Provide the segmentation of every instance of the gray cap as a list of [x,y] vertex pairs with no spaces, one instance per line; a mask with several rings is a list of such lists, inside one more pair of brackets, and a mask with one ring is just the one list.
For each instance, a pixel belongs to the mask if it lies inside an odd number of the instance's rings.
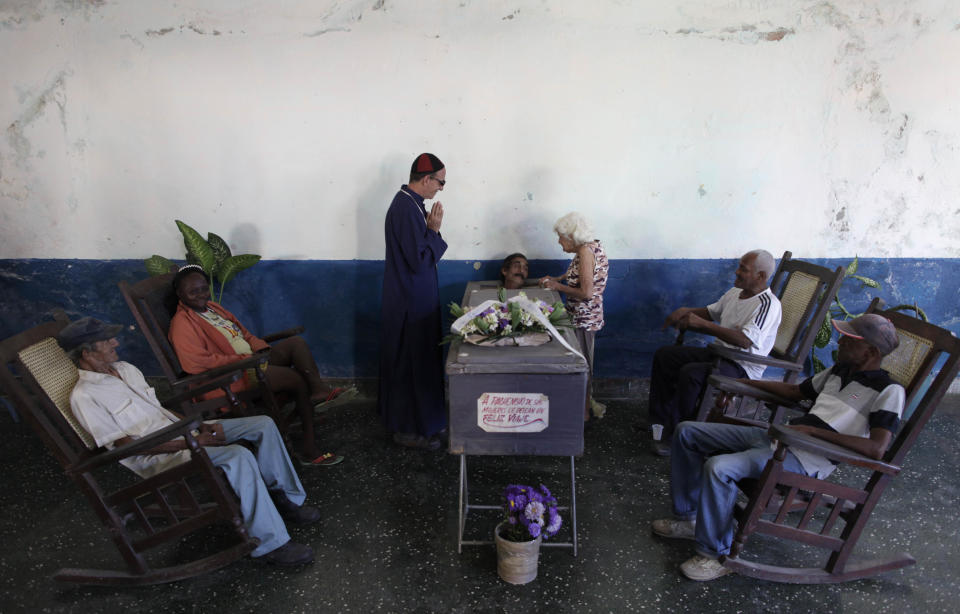
[[899,338],[894,325],[889,319],[877,314],[866,314],[849,321],[832,320],[833,326],[840,334],[865,341],[879,350],[882,355],[886,356],[897,348],[899,344]]
[[123,329],[122,325],[107,324],[95,318],[87,316],[70,323],[58,333],[57,341],[64,350],[69,351],[84,343],[90,343],[110,339],[117,336]]

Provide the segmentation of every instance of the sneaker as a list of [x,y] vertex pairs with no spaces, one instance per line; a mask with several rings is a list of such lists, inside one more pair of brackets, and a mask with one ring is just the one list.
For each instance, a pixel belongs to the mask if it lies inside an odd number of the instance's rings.
[[697,554],[680,565],[680,569],[683,574],[690,579],[698,581],[710,581],[734,572],[731,569],[724,567],[719,560]]
[[306,545],[297,543],[292,540],[261,557],[265,561],[272,564],[281,565],[299,565],[311,563],[314,559],[314,554],[312,549]]
[[696,520],[661,519],[651,522],[651,527],[654,533],[664,538],[682,539],[695,540],[695,534]]

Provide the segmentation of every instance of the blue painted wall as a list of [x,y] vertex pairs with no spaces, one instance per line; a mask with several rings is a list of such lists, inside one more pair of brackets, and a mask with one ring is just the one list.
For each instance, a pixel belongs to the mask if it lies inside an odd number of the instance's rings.
[[[301,324],[307,327],[305,335],[324,374],[334,377],[376,377],[382,265],[381,261],[264,261],[238,276],[228,286],[223,303],[254,332],[265,333]],[[596,377],[647,377],[652,355],[658,346],[672,342],[674,333],[659,328],[666,314],[679,305],[701,306],[712,302],[733,283],[733,260],[613,260],[606,295],[606,326],[597,339]],[[56,306],[65,309],[70,316],[91,315],[130,326],[134,323],[116,284],[121,280],[136,281],[146,276],[140,260],[0,260],[0,338],[5,338],[40,321]],[[882,290],[863,290],[851,279],[841,288],[841,300],[852,310],[863,310],[875,294],[892,304],[917,302],[927,313],[931,321],[960,334],[960,259],[876,259],[861,261],[859,273],[882,283]],[[443,261],[439,269],[442,303],[460,300],[466,281],[497,278],[500,261],[466,261]],[[124,334],[122,355],[152,374],[160,371],[139,331]],[[568,262],[561,260],[532,260],[531,276],[563,273]],[[847,265],[852,258],[815,260],[826,266]]]

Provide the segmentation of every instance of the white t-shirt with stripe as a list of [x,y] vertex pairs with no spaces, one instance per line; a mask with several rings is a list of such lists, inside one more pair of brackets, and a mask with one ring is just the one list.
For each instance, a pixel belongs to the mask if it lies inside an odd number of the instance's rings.
[[[769,288],[751,297],[744,299],[739,298],[742,290],[738,288],[731,288],[716,302],[706,307],[711,318],[722,327],[741,331],[751,342],[751,347],[744,349],[717,339],[712,343],[762,356],[768,356],[775,342],[782,315],[780,302]],[[766,367],[746,360],[737,361],[745,370],[750,379],[760,379]]]

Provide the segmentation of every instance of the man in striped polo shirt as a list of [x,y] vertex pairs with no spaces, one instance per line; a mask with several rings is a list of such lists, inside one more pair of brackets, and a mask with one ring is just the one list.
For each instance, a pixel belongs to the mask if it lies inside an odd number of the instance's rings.
[[[690,539],[696,541],[696,555],[681,565],[683,574],[694,580],[711,580],[731,572],[718,561],[718,557],[729,553],[734,534],[733,512],[737,494],[736,482],[745,478],[758,477],[773,454],[772,441],[764,428],[688,421],[680,424],[675,434],[671,452],[671,490],[674,518],[657,520],[652,523],[653,532],[664,537]],[[808,399],[815,401],[809,412],[793,421],[792,428],[875,459],[881,458],[898,428],[905,400],[905,391],[880,366],[884,356],[896,349],[899,341],[894,325],[879,314],[867,314],[850,321],[832,320],[840,335],[837,364],[798,385],[771,381],[740,380],[760,389],[797,401]],[[788,449],[783,468],[792,472],[824,479],[835,466],[824,457],[797,449]]]
[[[768,287],[775,268],[775,258],[766,250],[754,250],[743,255],[735,272],[735,285],[715,303],[699,308],[682,307],[669,314],[661,328],[673,327],[681,331],[690,330],[715,336],[714,344],[764,356],[768,355],[774,345],[781,318],[780,302]],[[695,417],[699,396],[716,358],[709,348],[679,345],[672,345],[659,348],[653,358],[649,410],[654,453],[661,456],[669,455],[671,437],[677,423]],[[758,379],[762,376],[765,366],[746,360],[736,361],[721,358],[718,366],[720,375]]]

